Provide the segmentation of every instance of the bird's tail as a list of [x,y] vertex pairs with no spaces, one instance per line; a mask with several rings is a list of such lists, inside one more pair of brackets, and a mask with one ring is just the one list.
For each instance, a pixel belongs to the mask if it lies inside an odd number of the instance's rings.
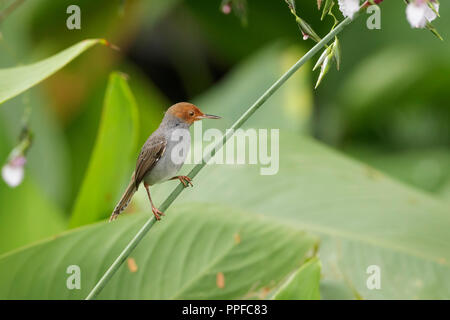
[[116,219],[120,213],[124,210],[125,210],[134,194],[137,190],[136,185],[134,179],[131,179],[131,181],[126,190],[119,201],[112,213],[109,220],[110,222]]

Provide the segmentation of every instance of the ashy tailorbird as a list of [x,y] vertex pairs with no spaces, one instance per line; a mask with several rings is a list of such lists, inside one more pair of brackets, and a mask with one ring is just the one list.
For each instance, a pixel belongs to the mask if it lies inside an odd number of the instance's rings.
[[143,146],[137,160],[136,167],[131,179],[130,183],[111,215],[110,221],[115,220],[120,213],[126,208],[135,192],[137,191],[142,181],[146,189],[153,213],[156,219],[160,220],[162,212],[155,207],[151,198],[150,193],[149,186],[165,181],[177,179],[186,187],[193,184],[188,176],[176,176],[176,174],[183,164],[185,160],[190,147],[190,138],[189,127],[196,121],[204,119],[219,119],[220,117],[203,113],[195,105],[185,102],[181,102],[171,106],[166,112],[164,117],[158,129],[152,133]]

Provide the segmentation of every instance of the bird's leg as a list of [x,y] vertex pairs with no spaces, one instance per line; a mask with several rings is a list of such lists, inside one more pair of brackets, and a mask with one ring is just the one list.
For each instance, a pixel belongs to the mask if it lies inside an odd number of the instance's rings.
[[180,182],[185,186],[183,187],[188,187],[188,185],[191,185],[193,188],[192,179],[190,177],[186,176],[177,176],[173,177],[169,180],[176,180],[176,179],[180,180]]
[[148,184],[144,183],[144,186],[147,192],[148,196],[149,199],[151,204],[152,210],[153,213],[156,219],[159,220],[161,219],[161,215],[164,215],[164,213],[157,209],[154,205],[150,195],[149,186]]

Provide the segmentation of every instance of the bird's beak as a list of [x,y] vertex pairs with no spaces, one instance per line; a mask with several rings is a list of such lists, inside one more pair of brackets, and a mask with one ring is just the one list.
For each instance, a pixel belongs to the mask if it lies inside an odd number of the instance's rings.
[[221,117],[219,116],[212,115],[208,114],[204,114],[199,116],[198,117],[197,115],[196,120],[207,119],[221,119]]

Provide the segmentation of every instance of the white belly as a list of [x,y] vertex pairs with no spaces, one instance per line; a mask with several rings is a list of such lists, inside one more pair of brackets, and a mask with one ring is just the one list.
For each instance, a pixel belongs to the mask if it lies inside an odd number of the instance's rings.
[[190,147],[190,134],[188,129],[180,129],[183,130],[181,136],[179,131],[174,134],[170,134],[168,140],[164,153],[153,168],[144,178],[144,182],[150,185],[166,181],[175,176],[184,163]]

